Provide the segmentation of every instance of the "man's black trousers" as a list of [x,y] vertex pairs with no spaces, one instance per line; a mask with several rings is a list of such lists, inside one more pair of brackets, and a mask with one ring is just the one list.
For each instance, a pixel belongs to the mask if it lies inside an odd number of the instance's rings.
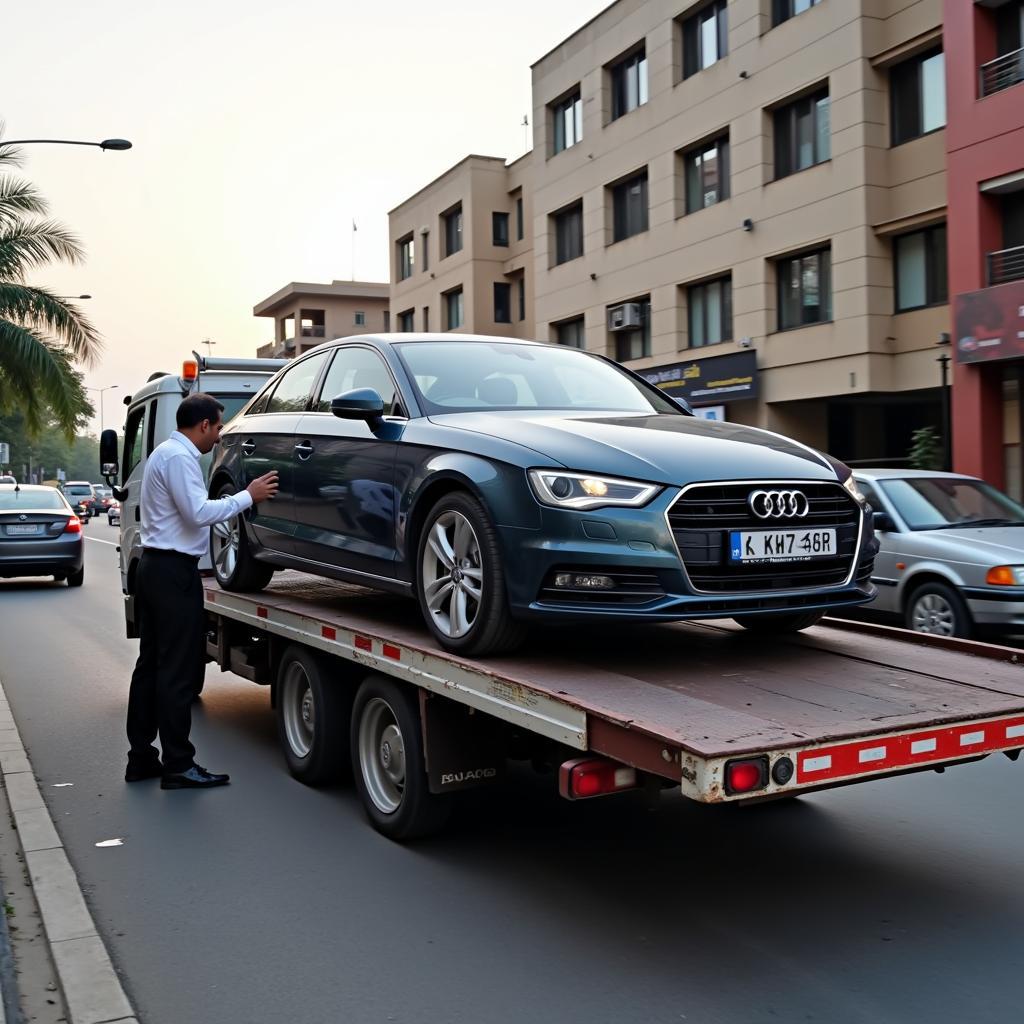
[[148,768],[158,756],[153,744],[159,734],[164,773],[176,773],[188,770],[194,763],[194,748],[189,740],[192,701],[201,688],[205,667],[205,620],[202,585],[196,557],[176,552],[147,549],[143,552],[135,580],[135,614],[140,636],[140,649],[130,688],[126,731],[130,742],[129,765]]

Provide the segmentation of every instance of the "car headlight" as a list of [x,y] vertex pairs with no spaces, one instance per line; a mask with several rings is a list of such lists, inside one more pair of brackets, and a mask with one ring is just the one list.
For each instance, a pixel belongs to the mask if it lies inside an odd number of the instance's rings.
[[850,476],[842,485],[847,492],[861,507],[868,505],[867,497],[860,491],[853,476]]
[[986,583],[990,585],[1017,586],[1024,586],[1024,566],[1011,566],[1003,565],[990,568],[986,575]]
[[662,488],[656,485],[591,474],[544,469],[528,470],[528,478],[539,501],[549,506],[579,510],[587,510],[610,506],[641,507],[649,502]]

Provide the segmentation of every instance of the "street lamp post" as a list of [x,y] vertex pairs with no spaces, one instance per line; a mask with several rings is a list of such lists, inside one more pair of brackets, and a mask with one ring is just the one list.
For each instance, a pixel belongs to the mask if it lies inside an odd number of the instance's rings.
[[101,432],[105,427],[105,423],[103,397],[105,391],[118,388],[118,385],[110,385],[103,388],[86,387],[87,390],[100,392],[101,416]]
[[0,140],[0,148],[10,146],[30,144],[52,144],[94,146],[106,151],[124,151],[132,148],[132,144],[129,140],[113,138],[97,142],[60,139],[34,139],[12,140]]
[[[949,364],[952,358],[945,352],[935,359],[941,366],[941,408],[943,447],[943,470],[949,473],[952,468],[951,451],[952,453],[950,432],[951,428],[950,391],[948,381]],[[949,333],[943,331],[936,345],[943,346],[948,346],[952,343]]]

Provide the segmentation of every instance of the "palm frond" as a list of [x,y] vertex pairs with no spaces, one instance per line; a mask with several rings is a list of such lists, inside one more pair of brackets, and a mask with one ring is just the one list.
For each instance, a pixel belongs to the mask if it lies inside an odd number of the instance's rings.
[[96,329],[78,307],[60,298],[47,289],[16,283],[0,283],[0,319],[5,319],[38,332],[53,335],[66,346],[74,357],[89,364],[94,363],[102,348],[102,340]]
[[0,179],[0,225],[18,220],[26,214],[44,215],[47,211],[48,205],[41,195],[29,183],[10,177]]
[[[0,141],[0,164],[8,164],[17,166],[21,164],[22,160],[21,152],[18,148],[5,144]],[[5,122],[0,119],[0,140],[5,132],[6,126]]]
[[29,222],[0,226],[0,280],[24,280],[25,273],[55,260],[78,263],[84,260],[84,252],[77,238],[55,220]]

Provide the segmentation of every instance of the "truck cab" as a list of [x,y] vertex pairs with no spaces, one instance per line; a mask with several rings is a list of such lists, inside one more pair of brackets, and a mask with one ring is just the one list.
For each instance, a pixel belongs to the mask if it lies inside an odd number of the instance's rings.
[[[193,352],[193,357],[184,361],[180,374],[156,371],[136,393],[125,397],[127,409],[123,445],[117,461],[120,487],[116,494],[120,502],[120,565],[128,637],[138,636],[134,618],[134,576],[141,554],[140,500],[142,478],[148,456],[176,429],[176,411],[183,399],[193,393],[203,392],[215,397],[224,407],[223,419],[226,423],[243,408],[275,372],[285,365],[286,360],[205,357]],[[208,472],[213,456],[212,452],[201,459],[205,476]],[[211,568],[207,555],[200,563],[200,569]]]

